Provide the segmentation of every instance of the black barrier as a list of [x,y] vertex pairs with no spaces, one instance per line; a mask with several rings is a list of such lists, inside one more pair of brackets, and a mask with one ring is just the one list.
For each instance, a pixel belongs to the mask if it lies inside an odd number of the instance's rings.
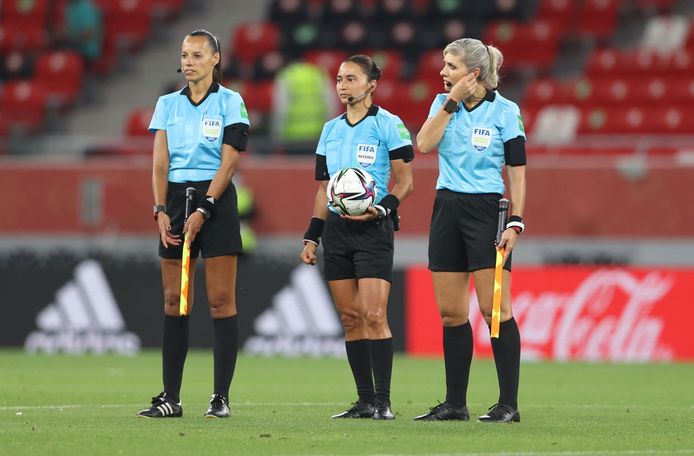
[[[142,347],[160,347],[163,302],[159,264],[148,255],[122,256],[99,250],[80,255],[65,249],[41,253],[25,249],[0,254],[0,282],[3,316],[0,320],[0,347],[24,347],[28,352],[107,353],[135,353]],[[241,346],[246,352],[263,355],[306,356],[342,355],[344,351],[342,330],[325,282],[318,268],[261,256],[239,258],[237,289]],[[192,347],[210,347],[212,343],[212,324],[207,310],[203,262],[199,261],[195,279],[195,297],[191,320],[190,342]],[[395,270],[389,305],[389,318],[396,350],[404,351],[404,272]]]

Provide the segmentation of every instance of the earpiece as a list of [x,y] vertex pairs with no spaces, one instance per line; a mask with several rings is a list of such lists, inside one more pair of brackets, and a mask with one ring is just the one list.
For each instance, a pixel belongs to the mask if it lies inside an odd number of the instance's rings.
[[360,101],[364,99],[371,91],[375,89],[375,82],[370,80],[369,87],[365,92],[360,95],[356,97],[349,96],[347,99],[349,103],[352,103]]

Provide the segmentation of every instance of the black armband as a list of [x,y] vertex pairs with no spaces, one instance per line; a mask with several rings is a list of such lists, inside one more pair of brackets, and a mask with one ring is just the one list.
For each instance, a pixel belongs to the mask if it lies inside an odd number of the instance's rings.
[[202,213],[204,218],[207,219],[211,217],[214,213],[215,209],[215,198],[207,194],[204,199],[200,201],[198,205],[196,210]]
[[527,160],[526,160],[525,137],[519,136],[510,140],[509,140],[504,143],[504,156],[506,165],[511,166],[521,166],[526,165]]
[[310,221],[309,226],[307,230],[304,235],[304,244],[307,242],[311,242],[317,245],[321,242],[319,240],[322,234],[323,229],[325,224],[324,220],[317,217],[312,217]]
[[525,229],[524,221],[523,221],[522,217],[521,217],[517,215],[513,215],[508,218],[508,220],[506,226],[507,229],[510,228],[514,229],[518,234],[522,233]]
[[241,123],[237,123],[226,126],[224,129],[224,133],[222,142],[233,147],[240,152],[246,150],[248,138],[248,125]]
[[374,206],[379,212],[383,217],[388,215],[397,209],[400,203],[399,199],[393,194],[388,194],[378,204]]
[[315,180],[318,181],[329,180],[330,176],[328,172],[326,157],[325,155],[316,154],[315,173]]

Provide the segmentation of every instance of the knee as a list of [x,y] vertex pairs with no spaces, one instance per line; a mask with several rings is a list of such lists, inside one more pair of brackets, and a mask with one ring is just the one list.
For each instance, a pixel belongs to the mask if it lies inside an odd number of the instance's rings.
[[233,307],[233,297],[230,293],[226,292],[216,292],[208,294],[208,303],[210,311],[211,317],[216,318],[227,313],[230,308]]
[[349,313],[341,312],[340,316],[344,330],[347,332],[353,331],[361,326],[361,319],[359,315],[355,313]]
[[170,315],[178,315],[180,302],[180,290],[166,290],[164,293],[164,310],[165,314]]
[[364,316],[364,319],[368,327],[376,329],[376,328],[380,328],[386,325],[386,315],[385,311],[378,309],[380,310],[368,310]]
[[454,313],[450,313],[442,311],[441,310],[440,314],[442,325],[446,327],[450,327],[459,326],[467,323],[468,319],[467,315],[465,315]]

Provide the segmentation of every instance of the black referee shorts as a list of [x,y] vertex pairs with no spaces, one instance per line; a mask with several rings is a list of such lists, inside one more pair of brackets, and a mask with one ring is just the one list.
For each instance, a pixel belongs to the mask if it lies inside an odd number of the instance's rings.
[[[196,259],[201,252],[203,258],[227,255],[233,255],[241,253],[242,249],[239,220],[237,206],[237,198],[235,186],[231,183],[215,203],[215,210],[213,216],[204,222],[201,229],[191,246],[190,257]],[[187,187],[192,187],[196,189],[191,211],[195,210],[206,195],[211,181],[179,183],[168,182],[167,194],[167,212],[171,219],[172,233],[180,235],[183,230],[185,211],[185,192]],[[166,259],[182,259],[182,245],[165,248],[159,239],[159,256]]]
[[[443,189],[437,191],[430,227],[428,253],[430,270],[437,272],[472,272],[477,270],[495,267],[496,255],[495,241],[498,221],[498,202],[502,195],[497,194],[465,194]],[[505,263],[504,269],[511,270],[511,256]]]
[[330,211],[322,236],[325,264],[324,273],[326,281],[356,278],[379,278],[391,282],[392,276],[394,245],[394,236],[393,223],[391,217],[385,217],[377,221],[357,222],[346,220]]

